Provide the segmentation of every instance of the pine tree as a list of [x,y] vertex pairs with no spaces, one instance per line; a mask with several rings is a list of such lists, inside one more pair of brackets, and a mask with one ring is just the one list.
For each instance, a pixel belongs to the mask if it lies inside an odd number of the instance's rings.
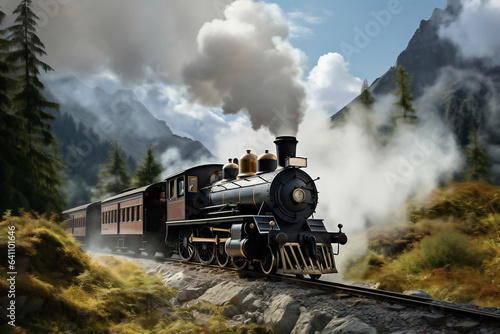
[[374,103],[375,103],[375,99],[370,92],[367,80],[365,79],[363,82],[359,99],[359,101],[362,105],[368,109],[371,109]]
[[109,152],[109,156],[108,163],[103,168],[99,174],[99,180],[97,186],[96,185],[98,191],[101,196],[118,193],[129,187],[130,183],[130,177],[126,168],[126,164],[125,160],[122,156],[120,147],[118,144],[117,140],[112,144],[111,149]]
[[492,176],[489,170],[489,167],[491,160],[489,156],[482,145],[479,138],[477,129],[473,127],[470,137],[470,142],[465,152],[467,157],[467,164],[464,173],[464,181],[475,181],[492,182]]
[[6,58],[8,62],[14,64],[18,88],[12,98],[13,108],[13,114],[25,120],[23,130],[25,140],[19,143],[21,151],[29,158],[29,162],[16,172],[23,174],[23,181],[14,186],[25,195],[29,203],[28,209],[42,212],[53,211],[60,212],[64,204],[60,190],[62,182],[62,165],[58,152],[57,143],[50,130],[50,121],[54,120],[54,116],[45,110],[50,109],[59,110],[59,104],[47,101],[42,93],[44,86],[39,78],[40,70],[46,71],[54,71],[51,67],[37,58],[46,54],[44,45],[36,34],[36,26],[38,18],[32,11],[32,0],[22,0],[13,13],[17,15],[13,25],[6,30],[10,33],[8,39],[12,50]]
[[[18,144],[22,136],[22,128],[24,120],[11,113],[11,93],[16,84],[15,80],[11,78],[13,66],[6,59],[10,46],[9,41],[4,38],[5,30],[0,30],[0,142],[1,146],[0,155],[0,215],[8,209],[15,209],[21,206],[28,206],[28,202],[23,193],[16,189],[14,185],[19,183],[23,176],[16,172],[22,166],[26,163],[26,157],[20,152]],[[0,26],[2,26],[5,15],[0,8]]]
[[[393,82],[395,83],[396,87],[394,95],[398,97],[398,102],[394,103],[394,104],[399,110],[392,114],[390,117],[395,126],[400,118],[407,123],[416,123],[418,116],[416,115],[416,111],[412,104],[413,97],[410,93],[411,87],[411,78],[404,68],[400,64],[397,69],[396,73],[393,77]],[[399,112],[402,111],[402,114]]]
[[143,160],[143,164],[139,165],[135,171],[134,180],[134,186],[139,187],[148,185],[158,181],[158,177],[162,171],[162,166],[155,160],[155,156],[152,149],[150,145],[145,156]]

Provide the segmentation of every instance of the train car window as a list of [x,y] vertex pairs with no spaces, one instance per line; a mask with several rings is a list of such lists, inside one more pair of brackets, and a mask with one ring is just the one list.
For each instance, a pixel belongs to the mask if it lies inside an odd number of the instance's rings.
[[211,174],[209,181],[211,184],[220,180],[221,180],[222,176],[222,172],[215,172]]
[[85,228],[86,225],[86,216],[83,220],[83,224]]
[[180,197],[184,196],[184,179],[185,178],[181,177],[177,179],[177,193],[178,197]]
[[140,213],[142,208],[143,207],[139,205],[137,206],[136,215],[136,219],[137,221],[141,221]]
[[173,180],[169,182],[169,199],[175,198],[176,196],[176,192],[175,181]]
[[136,221],[135,216],[135,207],[131,207],[131,221]]
[[188,176],[188,191],[191,192],[197,192],[198,190],[198,178],[195,176]]

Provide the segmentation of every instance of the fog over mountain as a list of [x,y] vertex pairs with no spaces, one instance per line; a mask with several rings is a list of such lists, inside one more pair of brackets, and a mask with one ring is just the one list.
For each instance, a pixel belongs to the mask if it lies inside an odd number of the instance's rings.
[[[498,129],[500,112],[498,106],[500,87],[500,59],[498,34],[499,28],[500,2],[491,0],[469,0],[457,1],[449,0],[446,9],[436,9],[429,20],[423,20],[406,48],[398,57],[394,66],[371,84],[370,90],[376,99],[384,99],[387,94],[386,89],[394,89],[392,78],[398,66],[402,65],[412,78],[411,92],[414,96],[419,118],[424,118],[438,115],[452,131],[463,149],[469,142],[469,136],[473,126],[479,128],[481,139],[493,159],[493,172],[500,173],[500,136]],[[334,119],[356,104],[357,98],[333,116]]]

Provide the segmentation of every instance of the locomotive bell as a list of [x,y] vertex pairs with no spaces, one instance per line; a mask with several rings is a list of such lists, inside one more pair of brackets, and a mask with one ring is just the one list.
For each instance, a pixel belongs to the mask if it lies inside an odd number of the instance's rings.
[[264,151],[266,152],[258,157],[257,162],[257,174],[271,172],[276,170],[277,166],[277,160],[276,156],[272,154],[267,150]]
[[246,177],[253,176],[256,174],[257,170],[257,157],[256,155],[251,153],[251,150],[247,150],[247,153],[240,158],[239,163],[239,175],[238,173],[237,179],[241,179]]
[[237,164],[233,163],[233,159],[228,159],[228,163],[223,166],[223,179],[226,180],[235,180],[239,171],[239,168]]

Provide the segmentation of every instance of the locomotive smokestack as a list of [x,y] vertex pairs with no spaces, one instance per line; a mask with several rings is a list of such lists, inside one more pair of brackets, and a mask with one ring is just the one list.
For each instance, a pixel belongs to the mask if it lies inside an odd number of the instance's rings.
[[285,162],[286,158],[291,157],[296,157],[296,146],[298,142],[295,137],[291,136],[278,136],[274,142],[276,145],[276,149],[278,161],[279,166],[285,167]]

